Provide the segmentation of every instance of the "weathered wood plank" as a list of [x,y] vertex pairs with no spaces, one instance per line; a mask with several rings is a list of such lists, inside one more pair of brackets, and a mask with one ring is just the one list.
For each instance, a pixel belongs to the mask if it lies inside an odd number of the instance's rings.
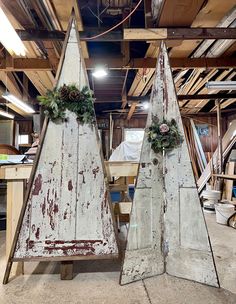
[[[23,227],[20,233],[19,241],[14,258],[39,257],[48,257],[65,256],[110,254],[117,253],[117,248],[105,184],[99,145],[96,138],[95,126],[79,124],[75,114],[68,112],[66,121],[58,124],[50,121],[48,127],[37,170],[34,184],[23,223]],[[65,52],[62,68],[59,75],[58,86],[71,83],[78,83],[80,88],[87,84],[87,78],[82,64],[74,23],[72,27]],[[92,145],[93,149],[88,149],[88,145]]]
[[[49,122],[37,166],[35,170],[32,187],[29,191],[29,196],[25,206],[23,221],[19,226],[19,236],[15,244],[13,260],[29,260],[33,259],[44,260],[51,260],[58,259],[71,260],[79,258],[92,258],[103,255],[107,257],[116,256],[118,252],[112,213],[104,176],[103,161],[101,157],[96,124],[92,125],[79,123],[75,114],[67,111],[65,120],[60,122]],[[67,36],[66,43],[61,61],[61,69],[58,74],[58,86],[65,84],[76,84],[80,89],[88,83],[81,52],[74,18],[72,18]],[[94,149],[87,149],[90,145]]]
[[[193,280],[213,286],[218,286],[218,281],[213,258],[203,214],[201,208],[188,150],[185,139],[181,146],[178,148],[166,153],[165,162],[165,174],[164,178],[166,202],[165,225],[165,238],[167,243],[168,251],[166,258],[166,272],[175,276]],[[175,119],[179,129],[184,139],[184,132],[171,71],[167,51],[164,46],[159,59],[163,61],[163,69],[159,72],[163,75],[164,91],[164,117],[168,120]]]
[[[192,280],[214,286],[219,286],[210,244],[191,165],[187,144],[185,138],[181,146],[170,151],[165,151],[155,155],[147,141],[147,134],[145,134],[141,156],[139,172],[131,215],[129,232],[123,268],[121,275],[121,284],[123,284],[165,272],[174,276]],[[151,104],[146,129],[146,133],[151,123],[152,114],[157,116],[160,122],[164,118],[169,121],[174,118],[177,123],[180,132],[184,139],[184,132],[168,57],[166,48],[163,43],[160,52],[151,100]],[[145,169],[150,161],[157,166],[150,166],[150,177],[146,174]],[[157,236],[156,240],[152,242],[146,237],[151,234]],[[147,189],[152,189],[152,196],[148,195]],[[146,222],[152,223],[152,230],[149,226]],[[145,201],[140,192],[145,193]],[[151,255],[157,258],[147,259]]]
[[162,155],[155,155],[150,146],[148,139],[148,130],[152,122],[152,115],[157,115],[159,110],[157,105],[159,100],[163,100],[163,91],[156,85],[160,83],[160,75],[155,75],[159,81],[154,83],[152,97],[150,101],[150,108],[147,120],[141,154],[139,170],[130,218],[130,224],[128,234],[127,243],[120,281],[121,285],[163,273],[164,271],[164,257],[162,251],[163,211],[163,186],[162,165],[163,167]]

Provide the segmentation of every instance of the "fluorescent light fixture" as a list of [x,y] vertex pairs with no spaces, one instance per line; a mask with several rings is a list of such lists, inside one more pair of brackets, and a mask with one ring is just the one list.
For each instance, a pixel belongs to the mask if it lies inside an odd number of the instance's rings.
[[8,93],[4,94],[3,93],[2,97],[10,102],[23,111],[27,113],[34,113],[35,111],[28,105],[24,102],[19,99],[13,95]]
[[14,115],[11,114],[5,111],[1,110],[0,111],[0,115],[11,119],[14,119]]
[[27,51],[23,43],[13,27],[5,14],[1,8],[0,9],[0,41],[4,47],[8,50],[9,53],[14,54],[18,56],[25,56]]
[[236,90],[236,81],[213,81],[206,83],[206,87],[210,90],[216,89],[221,90]]
[[106,69],[101,67],[99,68],[95,68],[94,72],[92,73],[93,77],[98,78],[98,79],[103,78],[108,75],[108,73]]

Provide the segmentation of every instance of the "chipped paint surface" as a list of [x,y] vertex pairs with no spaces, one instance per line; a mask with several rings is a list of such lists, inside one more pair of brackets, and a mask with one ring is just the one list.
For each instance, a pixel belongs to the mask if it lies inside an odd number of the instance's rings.
[[[39,257],[88,256],[117,254],[118,252],[111,212],[105,185],[103,168],[96,126],[84,125],[79,124],[74,113],[67,111],[66,115],[67,119],[61,123],[49,122],[36,172],[19,236],[14,257],[19,258]],[[85,74],[80,57],[80,52],[77,41],[75,29],[73,24],[66,50],[64,62],[60,76],[58,86],[77,82],[80,88],[87,84]]]
[[218,287],[218,281],[210,244],[194,178],[187,146],[185,139],[181,146],[163,154],[154,154],[147,139],[147,132],[151,122],[152,115],[157,116],[161,122],[164,118],[168,120],[175,119],[184,138],[183,127],[178,105],[166,47],[162,46],[156,72],[150,103],[150,107],[141,155],[139,171],[130,221],[126,251],[121,274],[121,285],[166,272],[171,275]]

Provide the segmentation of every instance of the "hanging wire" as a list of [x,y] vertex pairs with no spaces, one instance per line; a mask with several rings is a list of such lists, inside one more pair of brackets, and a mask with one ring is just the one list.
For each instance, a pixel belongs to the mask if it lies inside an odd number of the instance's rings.
[[122,24],[136,11],[140,4],[141,4],[142,0],[140,0],[132,11],[120,22],[114,26],[100,34],[87,38],[83,39],[86,41],[92,40],[102,36],[110,32]]

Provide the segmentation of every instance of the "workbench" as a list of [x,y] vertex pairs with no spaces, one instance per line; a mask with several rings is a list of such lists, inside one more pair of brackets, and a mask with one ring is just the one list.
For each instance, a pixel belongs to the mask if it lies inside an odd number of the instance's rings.
[[136,178],[138,174],[139,163],[138,162],[128,161],[105,161],[105,166],[107,175],[109,180],[112,180],[113,177],[118,178],[124,178],[123,183],[119,184],[109,184],[110,193],[111,192],[115,192],[117,191],[122,193],[120,202],[116,202],[114,206],[114,212],[118,227],[119,230],[120,226],[120,220],[129,222],[129,217],[131,212],[132,202],[130,201],[125,200],[125,192],[128,192],[128,178],[132,177]]

